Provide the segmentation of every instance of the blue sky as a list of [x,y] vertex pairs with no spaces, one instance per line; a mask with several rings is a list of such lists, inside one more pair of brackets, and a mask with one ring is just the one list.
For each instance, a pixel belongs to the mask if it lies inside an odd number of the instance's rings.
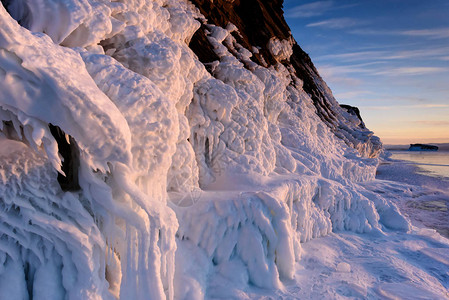
[[387,144],[403,144],[419,142],[449,142],[449,0],[346,0],[312,1],[285,0],[284,5],[285,17],[298,44],[311,56],[312,60],[340,103],[353,105],[359,107],[366,124],[372,130]]

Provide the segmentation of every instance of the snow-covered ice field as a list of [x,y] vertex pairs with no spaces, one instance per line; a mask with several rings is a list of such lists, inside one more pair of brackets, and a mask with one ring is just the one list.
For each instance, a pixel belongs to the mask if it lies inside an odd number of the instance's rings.
[[314,240],[304,245],[303,259],[298,265],[296,273],[296,281],[291,296],[300,299],[442,299],[449,298],[449,241],[440,237],[432,230],[414,228],[411,233],[391,232],[387,231],[382,234],[359,234],[343,232],[333,233],[328,236]]
[[414,226],[410,233],[386,230],[381,234],[359,234],[344,232],[333,233],[328,236],[311,241],[303,246],[303,259],[298,263],[295,286],[299,286],[299,290],[294,290],[291,296],[297,295],[302,299],[449,299],[449,178],[422,175],[418,166],[400,161],[389,161],[382,162],[378,169],[377,180],[362,184],[370,191],[381,194],[397,203],[402,213],[407,214]]
[[[295,267],[295,280],[284,281],[284,289],[273,293],[269,290],[252,288],[243,299],[449,299],[449,239],[441,236],[449,233],[449,216],[447,208],[449,204],[449,178],[421,175],[418,166],[400,161],[387,159],[379,166],[377,179],[363,184],[368,193],[379,193],[392,200],[400,207],[402,213],[407,214],[414,226],[409,232],[385,229],[381,232],[359,234],[350,232],[337,231],[326,236],[312,240],[302,245],[302,257]],[[217,299],[228,299],[233,285],[232,280],[216,290]]]

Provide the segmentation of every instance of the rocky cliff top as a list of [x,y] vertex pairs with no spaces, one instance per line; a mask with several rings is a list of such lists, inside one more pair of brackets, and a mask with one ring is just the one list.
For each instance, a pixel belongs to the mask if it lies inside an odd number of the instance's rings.
[[[312,99],[318,115],[331,129],[335,134],[349,145],[359,150],[361,154],[371,157],[377,156],[382,147],[381,141],[366,128],[357,108],[342,111],[326,84],[319,74],[308,54],[297,44],[292,35],[290,29],[283,16],[283,0],[265,1],[260,0],[234,1],[220,0],[216,1],[202,0],[191,0],[206,18],[201,20],[202,26],[193,36],[189,46],[198,56],[201,62],[208,64],[219,59],[207,37],[209,32],[207,25],[211,24],[225,28],[231,24],[238,28],[232,34],[239,46],[251,51],[251,60],[259,65],[267,67],[281,63],[293,74],[302,81],[302,87]],[[228,46],[230,53],[235,52],[233,44]],[[346,112],[357,117],[355,121]]]

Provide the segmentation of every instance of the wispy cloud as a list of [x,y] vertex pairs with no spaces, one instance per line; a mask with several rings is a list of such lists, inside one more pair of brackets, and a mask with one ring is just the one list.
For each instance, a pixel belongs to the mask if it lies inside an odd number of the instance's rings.
[[389,52],[385,51],[360,51],[358,52],[353,52],[334,54],[324,55],[316,58],[317,61],[326,60],[336,60],[351,61],[355,61],[366,60],[368,56],[369,57],[371,61],[373,58],[377,59],[385,56]]
[[337,100],[341,100],[354,99],[362,100],[364,98],[363,96],[372,94],[372,92],[371,91],[357,90],[352,90],[354,91],[350,91],[341,93],[335,93],[334,95]]
[[367,28],[357,29],[348,32],[352,34],[363,35],[379,35],[408,36],[423,37],[433,39],[444,39],[449,38],[449,28],[440,28],[426,29],[404,30],[381,30]]
[[409,36],[417,36],[433,38],[449,38],[449,28],[439,28],[435,29],[429,29],[413,30],[409,30],[400,32],[398,33],[404,35]]
[[353,87],[361,85],[363,81],[355,76],[351,75],[356,74],[366,73],[366,70],[357,66],[344,66],[326,65],[324,66],[317,66],[318,71],[321,76],[325,81],[329,83]]
[[308,27],[319,27],[331,29],[344,29],[360,25],[364,22],[351,18],[333,18],[331,19],[325,20],[318,22],[310,23],[305,26]]
[[412,76],[419,75],[423,75],[443,72],[448,71],[448,69],[440,67],[401,67],[399,68],[392,68],[380,71],[373,73],[373,75],[386,75],[391,76],[408,75]]
[[316,1],[318,2],[314,2],[297,6],[288,10],[285,15],[289,18],[305,18],[309,17],[320,16],[333,7],[333,1]]
[[399,95],[393,96],[389,94],[382,95],[383,99],[381,100],[386,101],[402,102],[415,103],[419,103],[414,105],[421,105],[424,103],[429,102],[429,100],[425,98],[421,97],[411,96],[412,95],[402,96],[397,96]]
[[[379,94],[374,91],[368,91],[365,93],[361,93],[361,97],[356,100],[363,101],[367,106],[369,102],[370,103],[379,105],[385,103],[392,104],[390,103],[395,103],[395,105],[400,105],[401,107],[417,105],[426,105],[430,100],[425,98],[412,96],[409,95],[405,96],[400,96],[389,94]],[[338,101],[339,98],[336,97]]]
[[356,64],[348,65],[336,65],[330,64],[322,65],[318,65],[318,69],[319,73],[325,77],[329,76],[336,76],[336,77],[344,75],[353,74],[363,74],[368,75],[377,72],[379,72],[384,69],[375,66],[377,66],[383,62],[369,62],[367,63]]
[[434,58],[440,60],[449,61],[449,56],[446,55],[449,53],[449,47],[434,47],[426,49],[404,50],[403,51],[397,50],[393,51],[385,50],[361,51],[335,54],[324,55],[316,58],[318,62],[319,61],[332,60],[336,60],[350,62],[361,61],[365,61],[368,59],[372,61],[393,60],[406,60],[410,59],[421,58],[427,60]]
[[352,88],[359,86],[363,83],[363,81],[357,78],[352,77],[333,74],[328,74],[322,73],[320,72],[321,75],[325,80],[327,82],[340,85],[349,86]]
[[317,1],[305,4],[299,5],[285,11],[285,16],[288,18],[307,18],[321,16],[326,14],[330,11],[334,11],[339,10],[355,7],[360,5],[360,3],[340,4],[336,4],[336,1],[330,0],[325,1]]
[[318,72],[326,78],[345,75],[352,74],[358,74],[380,76],[412,76],[433,74],[438,73],[449,72],[449,68],[439,67],[399,67],[379,66],[379,62],[373,62],[369,63],[343,66],[333,65],[323,65],[318,67]]
[[373,106],[365,106],[361,105],[360,107],[363,107],[364,109],[375,110],[384,110],[405,109],[426,109],[445,108],[449,108],[449,105],[443,104],[418,104],[414,105],[393,105]]
[[391,35],[393,34],[392,31],[379,30],[375,29],[367,28],[362,28],[360,29],[356,29],[349,31],[349,33],[359,35]]
[[392,109],[392,107],[390,106],[368,106],[360,105],[359,108],[361,108],[366,111],[388,111]]
[[410,50],[398,51],[394,52],[389,55],[385,55],[384,59],[408,59],[421,57],[427,59],[432,58],[436,58],[440,57],[449,53],[449,47],[436,47],[438,48],[432,47],[434,48],[420,49]]
[[[329,65],[317,65],[318,73],[323,77],[325,81],[330,82],[334,84],[341,84],[353,87],[361,85],[363,81],[359,78],[361,74],[368,75],[371,71],[367,67],[376,63],[365,63],[363,64],[359,64],[344,66],[327,64]],[[359,76],[352,76],[354,74]]]
[[432,120],[420,120],[416,121],[412,121],[412,123],[428,126],[449,126],[449,121],[445,121],[437,120],[436,121]]
[[416,108],[449,108],[449,104],[416,104],[418,105],[413,105],[409,107]]

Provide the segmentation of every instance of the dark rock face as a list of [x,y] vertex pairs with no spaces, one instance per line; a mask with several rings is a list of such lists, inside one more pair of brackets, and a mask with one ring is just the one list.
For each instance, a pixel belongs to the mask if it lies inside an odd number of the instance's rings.
[[206,30],[204,23],[200,28],[196,31],[191,40],[189,46],[194,52],[198,57],[198,58],[203,64],[207,64],[217,60],[219,60],[219,58],[211,48],[211,44],[207,41],[205,29]]
[[[79,180],[78,176],[80,163],[79,150],[75,140],[69,135],[67,139],[65,132],[60,129],[60,127],[48,124],[51,133],[55,139],[58,145],[58,151],[62,158],[62,166],[61,168],[65,175],[58,173],[57,179],[60,186],[63,191],[76,191],[81,189],[79,185]],[[12,121],[3,121],[3,128],[1,132],[9,139],[23,142],[28,145],[29,145],[27,140],[22,138],[23,136],[23,129],[20,137]]]
[[310,95],[317,110],[317,113],[323,121],[324,121],[329,125],[334,125],[338,122],[335,115],[332,111],[329,101],[327,101],[325,91],[328,86],[320,86],[325,84],[319,75],[308,54],[301,49],[299,45],[295,43],[293,46],[293,54],[290,61],[296,72],[296,74],[303,82],[303,89]]
[[80,190],[78,174],[80,165],[79,150],[74,139],[70,136],[68,137],[69,141],[67,141],[65,133],[57,126],[49,124],[49,126],[51,133],[54,137],[57,142],[59,151],[63,159],[62,166],[62,170],[66,176],[62,174],[58,173],[58,182],[60,185],[62,190],[67,191],[73,191]]
[[[260,47],[259,53],[253,53],[253,60],[259,64],[265,66],[275,64],[276,60],[266,47],[269,41],[273,37],[277,37],[282,40],[290,38],[290,29],[283,18],[282,4],[282,0],[269,1],[255,0],[213,0],[191,0],[198,7],[200,11],[207,19],[209,24],[213,24],[224,28],[230,23],[234,24],[239,30],[239,34],[233,34],[239,44],[251,51],[253,46]],[[213,61],[213,55],[206,58],[202,52],[197,53],[198,48],[195,46],[201,44],[207,47],[211,47],[207,40],[205,35],[201,33],[201,28],[200,32],[193,37],[190,46],[198,56],[203,63]]]
[[[230,22],[238,28],[238,32],[232,32],[233,36],[239,44],[253,53],[252,60],[258,64],[265,67],[279,63],[283,64],[291,72],[303,81],[303,89],[311,98],[316,109],[317,114],[336,136],[343,140],[347,145],[356,148],[364,154],[371,157],[376,156],[382,147],[380,140],[376,137],[365,126],[357,108],[341,108],[324,81],[320,76],[309,56],[293,39],[290,29],[283,16],[283,0],[266,1],[257,0],[190,0],[196,5],[208,21],[202,20],[203,24],[193,37],[189,46],[197,55],[200,61],[207,65],[209,63],[219,59],[216,55],[207,39],[207,24],[212,24],[225,28]],[[272,38],[280,40],[293,40],[293,55],[288,59],[279,61],[269,50],[268,45]],[[351,114],[355,114],[362,121],[357,127],[345,118],[344,109]],[[259,51],[252,51],[255,47]],[[360,144],[367,144],[361,148]],[[367,154],[366,149],[370,149]]]

